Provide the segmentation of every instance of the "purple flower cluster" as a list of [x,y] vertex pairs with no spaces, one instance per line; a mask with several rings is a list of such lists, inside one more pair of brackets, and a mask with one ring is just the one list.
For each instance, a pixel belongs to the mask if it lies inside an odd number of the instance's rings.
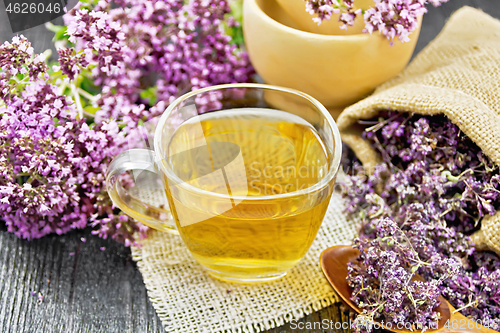
[[[94,83],[102,89],[95,104],[99,109],[94,116],[97,123],[104,119],[113,118],[125,124],[134,135],[137,125],[161,114],[169,103],[185,93],[196,89],[219,84],[251,81],[254,73],[246,53],[232,39],[226,32],[225,28],[239,27],[239,23],[230,15],[231,11],[228,1],[221,0],[193,1],[186,2],[175,0],[121,0],[113,2],[119,5],[117,9],[111,6],[112,1],[102,0],[90,11],[84,8],[75,10],[65,17],[71,42],[75,43],[75,49],[80,53],[85,53],[87,62],[91,64]],[[198,101],[202,105],[214,101]]]
[[[423,263],[413,272],[415,266],[399,259],[398,263],[408,274],[418,272],[425,280],[438,286],[439,292],[432,297],[441,294],[465,315],[481,320],[496,330],[500,330],[500,260],[495,254],[478,252],[470,242],[469,235],[480,227],[480,218],[500,210],[500,179],[499,170],[481,150],[444,116],[428,117],[387,112],[374,121],[360,121],[360,125],[367,126],[364,135],[381,155],[384,161],[368,174],[356,160],[353,164],[344,193],[349,213],[360,213],[363,218],[357,243],[362,253],[359,270],[351,272],[350,280],[355,281],[372,278],[372,274],[401,274],[401,270],[395,270],[388,260],[375,265],[368,259],[394,250],[387,248],[385,231],[389,223],[398,228],[406,244]],[[379,284],[371,284],[374,295],[381,290],[388,298],[399,297]],[[355,299],[358,303],[371,296],[363,294]],[[411,257],[407,254],[405,260]]]
[[418,17],[427,12],[426,5],[431,2],[433,6],[438,6],[449,0],[374,0],[374,6],[365,10],[355,9],[353,0],[304,0],[306,3],[306,11],[313,15],[318,15],[313,20],[319,24],[324,20],[330,20],[333,14],[341,13],[339,17],[339,22],[343,23],[342,29],[353,25],[355,20],[358,15],[364,15],[365,27],[364,32],[371,33],[378,31],[391,41],[398,37],[401,42],[407,42],[410,40],[409,36],[418,26]]
[[[125,134],[130,147],[147,138],[148,132],[142,124],[152,121],[163,112],[170,102],[190,90],[218,84],[238,82],[249,82],[254,72],[247,55],[223,28],[239,28],[239,23],[230,15],[231,9],[227,1],[218,0],[185,2],[176,0],[163,1],[129,0],[114,1],[119,7],[113,6],[111,1],[103,0],[88,8],[76,8],[66,17],[68,40],[76,46],[59,51],[62,72],[71,78],[79,74],[86,75],[85,71],[90,71],[87,76],[101,91],[95,96],[82,96],[83,100],[95,108],[94,121],[99,124],[108,119],[115,119],[122,127],[121,133]],[[202,108],[218,102],[208,98],[197,102]],[[102,228],[96,232],[104,236],[114,233],[114,229]],[[118,222],[110,225],[129,225],[123,215]]]
[[62,234],[72,229],[85,227],[90,223],[105,235],[127,244],[133,243],[137,232],[143,237],[147,228],[133,221],[120,225],[123,218],[114,208],[106,192],[104,178],[106,166],[124,147],[125,139],[116,122],[109,120],[89,127],[84,119],[79,118],[74,101],[68,96],[60,95],[57,87],[51,84],[42,55],[33,54],[31,45],[23,36],[14,38],[12,43],[5,43],[0,48],[0,56],[3,74],[0,83],[7,93],[2,96],[0,127],[0,211],[9,231],[20,237],[28,239],[38,238],[50,233]]
[[59,60],[60,65],[59,68],[62,72],[66,74],[70,80],[74,80],[76,75],[80,73],[82,67],[86,68],[89,64],[85,57],[85,54],[77,54],[75,50],[71,48],[63,48],[58,50]]
[[[34,50],[28,40],[23,36],[15,36],[12,43],[6,42],[0,47],[4,50],[0,53],[0,67],[2,70],[0,73],[0,98],[3,100],[12,100],[19,90],[25,84],[28,79],[36,80],[39,76],[46,74],[47,66],[45,63],[45,56],[42,54],[33,57]],[[27,76],[26,80],[21,82],[18,78],[18,75]]]
[[[251,81],[253,71],[246,54],[228,33],[240,29],[239,23],[229,14],[231,10],[227,1],[166,1],[122,0],[113,2],[105,1],[81,3],[65,17],[68,28],[60,27],[68,35],[58,34],[58,38],[67,39],[73,46],[58,49],[59,62],[50,73],[43,54],[36,55],[26,37],[15,37],[12,43],[5,43],[0,48],[0,209],[9,231],[23,238],[34,239],[53,232],[61,234],[75,228],[94,227],[93,233],[105,238],[110,237],[126,245],[135,244],[136,240],[145,236],[148,228],[124,215],[113,204],[106,191],[104,177],[107,166],[115,155],[144,138],[148,133],[143,124],[149,122],[162,112],[171,101],[190,90],[216,84]],[[219,102],[209,99],[198,101],[202,107]],[[122,182],[130,186],[130,179],[125,177]]]
[[[377,221],[376,237],[371,238],[363,236],[355,241],[354,247],[360,250],[359,263],[351,263],[348,267],[348,283],[353,289],[353,300],[363,311],[364,318],[368,319],[363,327],[356,327],[360,329],[367,328],[373,320],[382,320],[393,327],[398,327],[407,323],[412,323],[414,327],[420,329],[429,328],[437,322],[438,313],[433,310],[439,305],[440,285],[443,279],[433,279],[425,282],[417,279],[415,274],[425,265],[429,269],[445,272],[446,276],[455,276],[460,265],[457,261],[436,256],[431,257],[428,261],[423,261],[413,246],[414,240],[392,220],[387,218],[382,218]],[[418,235],[419,227],[412,227],[413,231]]]
[[352,26],[356,17],[362,13],[362,9],[354,10],[354,0],[306,0],[306,10],[309,14],[314,15],[316,14],[318,16],[313,18],[313,21],[319,24],[324,20],[330,20],[333,14],[337,14],[342,13],[339,17],[339,22],[343,23],[342,29],[347,29],[348,26]]
[[[118,120],[120,112],[126,113],[139,108],[128,96],[137,96],[140,86],[140,73],[138,69],[127,68],[124,60],[134,56],[127,46],[125,39],[125,34],[118,20],[114,20],[106,11],[90,11],[86,8],[71,11],[74,15],[64,15],[67,26],[67,33],[69,37],[69,41],[75,44],[75,48],[59,49],[59,61],[62,65],[68,62],[71,66],[61,66],[62,72],[71,78],[88,68],[94,85],[101,87],[101,95],[92,101],[101,109],[95,114],[97,123],[111,117]],[[116,102],[125,99],[123,103]],[[121,8],[116,10],[125,11]]]

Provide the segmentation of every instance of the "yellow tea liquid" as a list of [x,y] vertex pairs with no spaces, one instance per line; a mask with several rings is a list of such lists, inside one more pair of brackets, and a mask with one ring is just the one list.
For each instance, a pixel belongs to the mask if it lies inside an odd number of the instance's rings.
[[281,111],[254,108],[250,109],[236,109],[205,114],[191,119],[181,125],[175,132],[169,145],[169,156],[166,161],[173,172],[180,180],[206,192],[199,193],[181,185],[174,185],[174,181],[167,176],[167,194],[179,232],[195,259],[208,269],[211,274],[219,278],[235,282],[248,282],[274,279],[283,275],[303,257],[312,243],[324,217],[331,195],[329,187],[296,196],[292,193],[314,186],[327,174],[329,168],[327,152],[317,132],[309,123],[294,115]]

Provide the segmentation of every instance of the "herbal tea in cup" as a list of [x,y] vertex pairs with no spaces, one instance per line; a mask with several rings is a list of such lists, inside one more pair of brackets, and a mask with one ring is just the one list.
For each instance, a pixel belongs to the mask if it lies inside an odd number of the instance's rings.
[[[155,131],[154,153],[142,150],[131,150],[117,157],[110,167],[108,178],[108,190],[115,204],[131,216],[156,229],[177,232],[195,259],[214,277],[231,282],[247,283],[264,282],[279,278],[300,261],[311,245],[321,224],[330,200],[341,154],[340,136],[332,118],[323,106],[308,95],[289,89],[257,84],[234,84],[207,88],[187,94],[171,104],[162,117]],[[162,178],[174,223],[160,220],[162,210],[147,205],[132,197],[116,181],[118,175],[129,169],[154,169],[154,162]]]

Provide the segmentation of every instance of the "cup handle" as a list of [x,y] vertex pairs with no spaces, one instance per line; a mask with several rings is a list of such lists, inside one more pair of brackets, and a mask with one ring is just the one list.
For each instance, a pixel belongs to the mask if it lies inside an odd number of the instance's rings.
[[123,152],[115,157],[108,167],[106,174],[106,183],[107,191],[114,204],[129,216],[148,226],[158,230],[179,235],[169,210],[150,205],[138,199],[130,194],[121,184],[119,180],[120,175],[127,171],[138,170],[148,171],[158,173],[154,163],[155,157],[153,150],[143,149],[133,149]]

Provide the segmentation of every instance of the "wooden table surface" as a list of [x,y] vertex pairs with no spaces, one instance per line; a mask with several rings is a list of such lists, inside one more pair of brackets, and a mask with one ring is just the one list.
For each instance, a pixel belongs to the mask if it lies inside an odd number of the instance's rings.
[[[141,275],[132,259],[129,249],[113,241],[101,239],[91,235],[89,230],[74,231],[64,236],[51,236],[29,242],[17,239],[14,235],[7,233],[4,225],[0,221],[0,332],[10,333],[35,332],[94,332],[98,333],[117,332],[164,332],[161,323],[148,299]],[[419,40],[415,52],[419,51],[437,35],[452,12],[465,5],[480,8],[491,15],[500,18],[500,0],[452,0],[437,9],[430,6],[428,14],[425,15]],[[335,321],[347,320],[337,304],[306,317],[300,321],[301,325],[318,325],[324,319]],[[50,36],[45,32],[45,27],[38,27],[22,33],[34,43],[36,51],[42,51],[51,46]],[[2,2],[0,0],[0,43],[12,37]],[[302,330],[290,324],[265,332],[270,333],[308,332],[328,332],[321,329]],[[38,292],[43,296],[43,302],[38,301]],[[82,242],[82,236],[87,242]]]

